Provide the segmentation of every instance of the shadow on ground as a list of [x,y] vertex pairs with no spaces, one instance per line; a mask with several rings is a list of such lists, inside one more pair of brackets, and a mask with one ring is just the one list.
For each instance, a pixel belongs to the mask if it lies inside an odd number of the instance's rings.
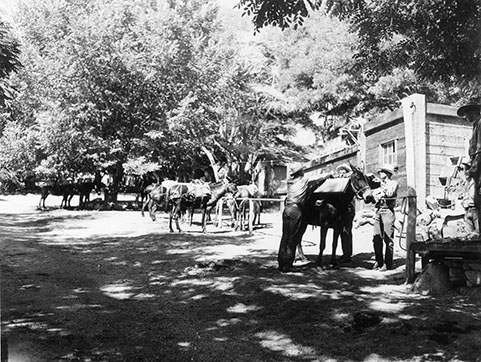
[[[396,269],[383,273],[370,270],[372,253],[356,254],[351,265],[337,270],[318,270],[308,265],[299,272],[283,274],[276,269],[276,238],[262,234],[252,236],[232,232],[227,229],[205,234],[195,232],[165,233],[165,218],[157,224],[133,220],[142,234],[103,236],[100,231],[87,229],[100,217],[102,226],[115,232],[115,218],[106,214],[92,213],[59,215],[43,213],[0,216],[0,227],[6,230],[2,237],[2,333],[10,356],[39,361],[274,361],[414,361],[472,361],[478,359],[481,323],[478,299],[453,293],[436,298],[413,295],[404,283],[403,259],[396,260]],[[73,222],[79,230],[88,230],[93,236],[73,237],[68,233]],[[308,255],[314,261],[316,255]]]

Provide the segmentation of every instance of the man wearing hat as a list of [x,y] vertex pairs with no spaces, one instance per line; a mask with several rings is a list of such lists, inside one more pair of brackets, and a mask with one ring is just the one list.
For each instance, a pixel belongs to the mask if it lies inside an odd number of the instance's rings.
[[311,179],[304,176],[304,169],[302,165],[297,165],[291,169],[290,178],[287,183],[287,197],[285,201],[285,205],[282,217],[283,222],[282,233],[278,255],[278,260],[279,270],[283,272],[292,271],[297,245],[301,243],[302,237],[307,227],[307,223],[305,219],[306,204],[309,197],[315,189],[323,183],[326,179],[332,176],[328,174]]
[[[352,244],[353,239],[352,234],[352,228],[355,215],[355,203],[354,198],[348,206],[347,212],[344,216],[344,227],[341,233],[341,244],[343,255],[339,259],[339,263],[350,263],[352,258],[353,245]],[[352,173],[351,167],[347,164],[342,164],[336,167],[336,173],[338,178],[349,178]]]
[[[379,169],[378,173],[379,177],[378,182],[381,186],[373,191],[374,197],[376,201],[376,211],[374,219],[373,232],[373,243],[376,262],[373,267],[373,269],[387,270],[392,269],[393,263],[394,241],[394,226],[395,216],[394,209],[396,205],[396,199],[398,186],[397,182],[391,179],[394,172],[394,167],[390,165],[385,165]],[[383,258],[383,244],[385,244],[385,254]]]
[[351,168],[346,164],[341,164],[336,167],[336,171],[337,177],[342,178],[348,178],[352,172]]
[[466,227],[467,232],[469,237],[479,237],[479,228],[478,211],[476,208],[474,200],[475,196],[475,185],[474,181],[470,175],[470,170],[471,166],[470,162],[462,162],[462,167],[464,171],[466,179],[464,183],[464,191],[463,198],[461,204],[465,211],[464,219]]
[[[474,187],[474,203],[479,215],[481,211],[481,196],[480,192],[481,162],[481,104],[472,103],[461,107],[457,110],[457,115],[467,120],[468,122],[473,124],[473,132],[469,144],[468,153],[469,151],[470,162],[469,175],[473,178],[475,186]],[[481,229],[480,224],[481,220],[478,219],[478,230]]]

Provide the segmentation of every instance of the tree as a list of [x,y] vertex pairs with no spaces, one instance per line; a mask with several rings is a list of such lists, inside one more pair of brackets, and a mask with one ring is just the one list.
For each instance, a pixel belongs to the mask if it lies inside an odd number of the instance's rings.
[[370,1],[320,0],[309,1],[293,0],[282,2],[271,0],[241,0],[238,6],[244,9],[246,15],[252,15],[255,31],[270,24],[279,26],[284,29],[292,25],[296,27],[303,24],[304,20],[315,10],[324,11],[350,23],[352,31],[359,36],[360,43],[356,58],[358,66],[369,76],[375,78],[389,75],[393,69],[404,67],[411,69],[423,79],[427,79],[433,82],[439,81],[448,86],[454,84],[463,88],[465,94],[476,92],[481,80],[481,57],[479,37],[481,30],[481,3],[476,0],[437,1],[431,0],[420,2],[412,0],[399,0],[395,1],[383,0]]
[[8,24],[0,19],[0,107],[5,107],[5,101],[12,99],[13,93],[12,95],[13,90],[8,82],[9,75],[14,72],[18,71],[21,65],[19,58],[20,49],[18,41],[13,37],[11,29]]
[[[290,142],[279,139],[279,134],[290,135],[292,126],[285,116],[284,125],[274,124],[283,115],[271,113],[265,96],[257,94],[251,85],[257,82],[258,75],[236,51],[235,46],[221,36],[221,28],[217,18],[217,8],[202,0],[164,2],[113,0],[94,0],[86,4],[79,0],[40,0],[23,3],[18,20],[24,45],[22,57],[25,67],[15,80],[20,92],[15,101],[15,117],[17,122],[36,132],[40,170],[46,174],[68,174],[74,176],[79,172],[91,172],[100,167],[114,174],[114,188],[120,183],[125,167],[132,172],[149,169],[154,161],[166,176],[191,179],[210,163],[202,152],[202,147],[210,149],[218,161],[228,163],[233,170],[268,153],[279,153],[278,149],[286,150]],[[263,152],[257,152],[260,144]]]

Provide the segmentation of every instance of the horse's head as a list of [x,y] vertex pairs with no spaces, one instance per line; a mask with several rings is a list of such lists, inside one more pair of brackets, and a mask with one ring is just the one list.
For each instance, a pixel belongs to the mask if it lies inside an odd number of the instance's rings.
[[228,182],[226,186],[226,193],[229,193],[233,195],[237,193],[238,189],[236,184],[232,182]]
[[349,163],[352,170],[352,175],[351,173],[350,180],[351,186],[355,194],[358,199],[362,199],[366,203],[374,203],[375,201],[367,178],[365,174],[357,167]]

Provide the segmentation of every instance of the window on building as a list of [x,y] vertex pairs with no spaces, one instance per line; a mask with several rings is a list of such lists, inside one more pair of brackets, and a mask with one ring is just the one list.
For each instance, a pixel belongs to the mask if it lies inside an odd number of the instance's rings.
[[380,153],[381,166],[386,165],[393,165],[393,166],[397,165],[397,152],[396,141],[394,140],[392,141],[381,145],[380,151],[381,155]]

